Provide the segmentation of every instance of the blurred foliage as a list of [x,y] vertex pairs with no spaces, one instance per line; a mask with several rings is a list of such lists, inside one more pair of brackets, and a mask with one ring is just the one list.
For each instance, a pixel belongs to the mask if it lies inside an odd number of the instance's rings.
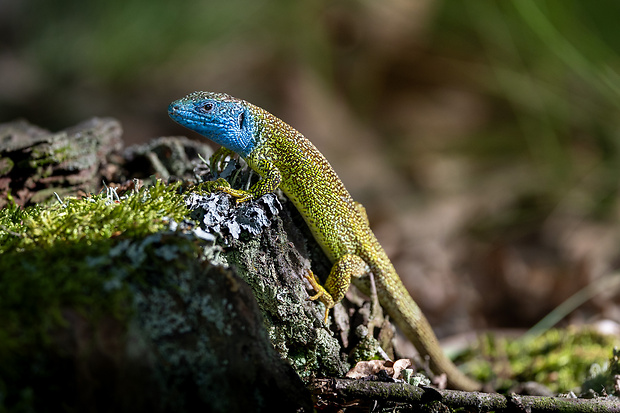
[[[507,155],[531,162],[541,180],[537,189],[557,202],[568,195],[567,191],[588,192],[586,197],[573,196],[572,200],[584,201],[588,197],[586,208],[596,215],[613,213],[617,200],[620,145],[617,111],[620,105],[620,78],[617,72],[620,41],[610,28],[610,16],[620,12],[619,4],[607,1],[594,4],[583,1],[528,1],[452,3],[444,9],[438,27],[457,27],[457,30],[438,30],[439,44],[451,51],[458,50],[465,60],[477,54],[476,62],[488,76],[478,76],[475,80],[478,87],[499,103],[500,110],[483,131],[472,137],[470,149],[481,156],[504,163]],[[509,145],[504,151],[500,145],[511,137]]]
[[[224,2],[187,0],[180,2],[135,0],[124,1],[114,0],[110,1],[96,0],[88,3],[72,0],[65,0],[53,3],[42,0],[25,1],[22,10],[22,15],[28,24],[23,28],[22,45],[26,53],[55,76],[72,78],[76,76],[86,76],[101,82],[126,85],[142,73],[177,56],[190,55],[199,49],[217,47],[217,43],[233,43],[241,40],[248,43],[262,43],[274,45],[298,47],[308,30],[298,30],[299,24],[312,15],[313,2],[294,4],[284,1],[252,1],[235,0]],[[312,27],[308,20],[305,28]]]

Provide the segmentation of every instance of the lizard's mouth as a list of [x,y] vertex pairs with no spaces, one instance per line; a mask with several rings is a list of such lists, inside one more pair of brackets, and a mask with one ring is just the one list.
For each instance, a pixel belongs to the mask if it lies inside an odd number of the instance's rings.
[[173,103],[170,104],[168,108],[168,115],[173,118],[180,116],[178,114],[178,113],[180,110],[180,109],[179,105],[173,102]]
[[196,120],[196,115],[190,110],[182,103],[178,102],[174,102],[169,105],[168,110],[168,114],[171,119],[180,124],[187,127],[187,123],[194,123]]
[[174,117],[176,114],[177,108],[175,104],[170,104],[168,107],[168,114],[170,117]]

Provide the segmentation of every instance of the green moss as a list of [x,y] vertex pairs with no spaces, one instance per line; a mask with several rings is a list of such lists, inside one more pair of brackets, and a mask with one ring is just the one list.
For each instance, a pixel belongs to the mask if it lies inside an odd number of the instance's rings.
[[104,255],[109,246],[104,243],[96,243],[85,246],[74,244],[62,244],[43,250],[35,250],[27,254],[11,253],[4,254],[0,264],[0,311],[3,315],[3,322],[0,328],[0,360],[6,360],[9,355],[31,350],[33,345],[47,344],[49,332],[66,325],[61,312],[67,308],[79,308],[86,312],[100,314],[102,310],[116,306],[123,299],[123,295],[114,291],[108,291],[105,297],[100,297],[98,291],[106,280],[99,276],[99,269],[92,264],[94,257]]
[[[193,247],[196,238],[179,236],[167,237],[161,231],[167,228],[166,217],[179,221],[188,213],[177,185],[166,186],[160,182],[122,198],[104,194],[78,199],[68,199],[49,208],[36,206],[21,210],[13,204],[0,210],[0,295],[0,394],[26,394],[33,377],[43,377],[51,369],[49,358],[42,355],[65,350],[58,346],[58,336],[68,324],[67,312],[77,314],[87,322],[96,324],[101,317],[126,318],[132,311],[132,285],[139,285],[166,263],[183,256],[178,262],[188,259],[187,254],[195,261],[198,256],[198,249]],[[42,354],[40,363],[31,359],[31,354]],[[19,380],[27,380],[21,384],[27,387],[20,387]]]
[[[96,350],[99,325],[105,325],[111,318],[121,321],[115,325],[126,327],[128,319],[139,310],[143,319],[150,320],[136,299],[145,300],[145,291],[176,291],[182,287],[169,284],[186,273],[188,264],[200,269],[200,253],[195,236],[167,231],[166,217],[179,221],[188,213],[177,185],[166,186],[159,182],[152,186],[120,198],[114,197],[112,192],[82,199],[69,199],[48,208],[38,206],[22,210],[12,205],[0,211],[0,315],[0,412],[5,408],[35,411],[45,405],[46,401],[74,387],[74,358],[88,359],[87,354]],[[149,324],[149,332],[156,335],[176,323],[160,311],[150,317],[160,322]],[[83,332],[73,337],[75,331]]]
[[373,360],[383,359],[382,358],[379,352],[379,342],[373,336],[365,335],[360,341],[357,345],[352,352],[350,356],[351,363],[354,364],[360,361]]
[[532,341],[501,338],[488,335],[480,339],[478,350],[482,355],[477,357],[477,361],[469,363],[472,374],[481,380],[495,382],[498,389],[506,389],[518,382],[534,381],[548,386],[553,392],[558,393],[579,389],[589,375],[592,364],[605,364],[611,356],[613,347],[618,344],[616,338],[600,334],[590,329],[569,328],[564,330],[554,328]]
[[158,180],[153,187],[144,187],[139,191],[122,199],[116,198],[111,190],[101,194],[80,199],[65,199],[62,204],[58,203],[47,208],[37,206],[21,211],[14,205],[0,210],[0,253],[27,251],[36,248],[45,248],[62,243],[79,243],[83,245],[102,240],[112,240],[112,237],[137,238],[156,232],[164,228],[167,218],[180,221],[188,214],[180,190],[180,184],[167,186]]
[[39,168],[51,165],[57,165],[67,160],[72,153],[72,147],[67,142],[64,146],[52,145],[37,145],[32,148],[31,156],[28,163],[31,168]]

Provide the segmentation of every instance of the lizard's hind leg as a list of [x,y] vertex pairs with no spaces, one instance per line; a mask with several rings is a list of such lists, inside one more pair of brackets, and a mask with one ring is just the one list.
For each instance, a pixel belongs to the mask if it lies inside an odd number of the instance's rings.
[[335,262],[323,287],[312,273],[306,276],[316,293],[316,294],[309,299],[321,301],[326,306],[325,321],[327,322],[329,311],[333,306],[343,298],[350,285],[352,277],[360,277],[367,273],[368,267],[365,261],[359,256],[352,254],[345,254]]

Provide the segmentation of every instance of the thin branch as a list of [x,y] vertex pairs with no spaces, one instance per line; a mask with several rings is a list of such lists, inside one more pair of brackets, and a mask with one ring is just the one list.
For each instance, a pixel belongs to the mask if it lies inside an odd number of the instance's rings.
[[318,379],[313,381],[312,388],[313,393],[327,399],[335,397],[347,400],[388,401],[406,403],[417,405],[433,402],[440,402],[452,408],[465,408],[472,411],[481,411],[510,412],[519,411],[535,413],[573,413],[581,412],[616,413],[620,412],[620,399],[616,397],[602,397],[591,399],[585,399],[535,396],[503,395],[492,393],[468,392],[449,390],[440,390],[428,387],[418,387],[403,383],[391,383],[346,379]]

